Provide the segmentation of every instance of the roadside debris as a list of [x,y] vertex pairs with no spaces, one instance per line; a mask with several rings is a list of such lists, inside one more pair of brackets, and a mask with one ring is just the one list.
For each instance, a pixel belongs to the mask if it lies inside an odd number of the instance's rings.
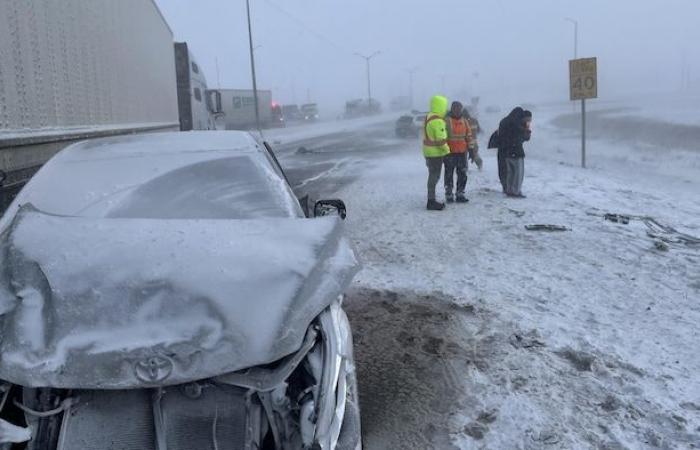
[[540,339],[539,335],[536,330],[532,330],[527,333],[515,333],[510,336],[509,342],[513,347],[518,348],[526,348],[524,349],[539,347],[544,347],[545,343]]
[[522,217],[525,215],[525,211],[516,210],[514,209],[508,208],[508,211],[512,213],[518,217]]
[[[29,441],[32,437],[32,433],[30,428],[26,428],[15,425],[0,418],[0,444],[17,443],[21,443]],[[2,447],[5,448],[4,444]]]
[[532,434],[531,437],[534,442],[540,443],[544,445],[554,445],[560,442],[560,437],[555,431],[551,430],[546,430],[535,434]]
[[654,243],[655,248],[660,251],[668,251],[669,249],[669,245],[666,243],[660,240],[655,240]]
[[668,244],[676,244],[688,246],[700,246],[700,238],[681,232],[670,226],[663,224],[653,217],[649,216],[626,215],[614,213],[606,213],[600,214],[593,211],[588,211],[587,214],[592,216],[603,217],[605,220],[617,223],[628,224],[632,220],[636,220],[642,222],[648,229],[646,235],[654,240],[654,244],[657,249],[662,251],[666,251],[670,248]]
[[609,213],[607,213],[603,216],[605,220],[617,223],[621,223],[627,225],[630,221],[630,217],[625,215]]
[[548,224],[531,224],[529,225],[525,225],[525,229],[531,231],[570,231],[572,230],[568,227],[560,225]]
[[468,424],[464,427],[464,433],[469,436],[475,439],[475,440],[479,440],[483,439],[489,428],[485,425],[475,421]]

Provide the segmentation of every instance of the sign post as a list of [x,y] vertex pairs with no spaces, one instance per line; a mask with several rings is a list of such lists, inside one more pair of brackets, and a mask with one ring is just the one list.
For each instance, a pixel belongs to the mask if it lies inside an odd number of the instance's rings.
[[582,132],[582,145],[581,164],[584,169],[586,166],[586,109],[585,100],[591,98],[597,98],[597,89],[598,85],[597,80],[597,58],[584,58],[569,60],[570,83],[570,98],[572,101],[581,100]]

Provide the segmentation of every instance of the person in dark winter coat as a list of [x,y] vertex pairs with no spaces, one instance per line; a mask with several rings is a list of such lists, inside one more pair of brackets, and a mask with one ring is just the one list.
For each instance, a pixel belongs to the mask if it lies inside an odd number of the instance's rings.
[[506,179],[507,175],[506,166],[506,161],[505,161],[507,149],[510,143],[506,142],[507,138],[502,138],[504,132],[511,129],[511,123],[523,114],[524,110],[520,107],[516,107],[504,118],[500,121],[498,131],[498,149],[497,153],[498,165],[498,174],[500,182],[502,186],[502,191],[506,194]]
[[532,117],[532,113],[521,108],[517,107],[505,118],[500,122],[498,135],[499,137],[498,154],[499,164],[499,175],[504,193],[510,197],[524,197],[521,190],[524,174],[524,159],[525,155],[523,143],[530,139],[531,133],[529,126]]

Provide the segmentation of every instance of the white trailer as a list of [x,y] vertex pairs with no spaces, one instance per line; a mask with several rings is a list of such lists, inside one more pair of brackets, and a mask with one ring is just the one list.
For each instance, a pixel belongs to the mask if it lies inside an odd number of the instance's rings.
[[[212,93],[219,92],[221,100],[221,114],[217,122],[217,128],[229,130],[234,130],[251,129],[256,127],[255,107],[255,103],[253,90],[241,89],[222,89],[215,91],[209,91]],[[272,121],[272,93],[268,90],[258,90],[258,106],[259,110],[260,126],[264,128],[270,126]]]
[[11,196],[51,156],[65,146],[77,140],[100,136],[179,128],[177,94],[172,32],[153,0],[64,0],[56,1],[34,0],[0,0],[0,168],[8,174],[3,197]]

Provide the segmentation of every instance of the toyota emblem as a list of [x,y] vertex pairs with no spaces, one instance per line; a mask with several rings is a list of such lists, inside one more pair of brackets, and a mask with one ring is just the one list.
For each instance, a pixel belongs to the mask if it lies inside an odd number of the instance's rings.
[[171,374],[173,370],[173,363],[169,358],[162,356],[152,356],[135,363],[135,376],[142,381],[149,383],[153,383],[160,382],[168,378]]

